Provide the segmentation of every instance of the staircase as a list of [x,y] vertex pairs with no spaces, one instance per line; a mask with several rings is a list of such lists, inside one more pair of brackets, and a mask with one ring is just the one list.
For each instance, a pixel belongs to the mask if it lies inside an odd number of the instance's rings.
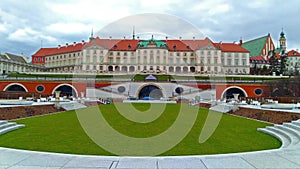
[[0,135],[4,134],[8,132],[22,128],[26,127],[24,126],[26,125],[21,124],[17,124],[14,122],[9,122],[4,120],[0,120]]
[[273,126],[268,126],[265,128],[258,128],[258,131],[260,131],[273,136],[279,139],[282,143],[281,149],[282,148],[292,148],[294,149],[296,147],[300,148],[300,120],[296,120],[298,121],[293,121],[290,123],[284,123],[281,125],[276,124]]
[[233,106],[225,105],[223,105],[219,104],[221,105],[216,105],[208,109],[219,112],[226,113],[230,112],[232,110]]
[[72,102],[68,103],[60,104],[60,107],[66,110],[67,111],[71,110],[75,110],[83,108],[84,108],[88,107],[80,103],[76,102]]

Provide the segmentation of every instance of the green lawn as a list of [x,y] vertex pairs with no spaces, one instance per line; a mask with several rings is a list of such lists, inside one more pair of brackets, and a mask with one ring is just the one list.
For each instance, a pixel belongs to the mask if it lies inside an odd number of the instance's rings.
[[[0,146],[13,148],[53,152],[69,153],[76,154],[105,155],[115,155],[106,151],[93,142],[87,135],[82,128],[79,122],[75,111],[69,111],[60,113],[25,119],[17,120],[18,123],[27,125],[25,128],[12,132],[0,136]],[[218,112],[210,112],[206,109],[201,108],[198,113],[197,119],[191,130],[181,142],[171,149],[160,155],[190,155],[213,154],[241,152],[278,148],[281,144],[278,140],[266,134],[257,131],[257,128],[264,127],[269,124],[234,116],[227,114],[223,115],[217,129],[211,137],[205,142],[201,144],[198,141],[200,133],[209,112],[213,114]],[[170,128],[178,116],[178,111],[181,105],[177,104],[168,104],[165,110],[158,118],[151,122],[147,123],[136,123],[129,120],[120,115],[113,104],[111,105],[103,105],[99,107],[103,115],[112,127],[121,133],[133,137],[142,138],[154,136]],[[151,104],[134,104],[135,108],[141,111],[147,111]],[[90,107],[81,111],[88,113],[97,113],[98,107]],[[119,140],[113,140],[117,145]],[[184,122],[189,124],[189,121]]]

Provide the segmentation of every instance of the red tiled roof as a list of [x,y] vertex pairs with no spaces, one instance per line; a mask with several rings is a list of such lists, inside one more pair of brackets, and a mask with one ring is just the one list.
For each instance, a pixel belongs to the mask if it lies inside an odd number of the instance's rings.
[[192,51],[191,47],[187,44],[180,40],[165,40],[165,42],[167,46],[169,51]]
[[236,52],[245,53],[249,53],[249,51],[238,44],[232,43],[215,43],[216,46],[219,46],[222,52]]
[[250,58],[250,62],[263,63],[268,63],[269,62],[267,58],[266,60],[263,56],[253,56],[251,57]]
[[96,44],[105,48],[110,49],[117,43],[123,40],[121,39],[101,39],[98,37],[96,37],[96,38],[92,40],[92,41],[85,44],[85,47],[88,47],[94,45],[96,42]]
[[300,56],[300,53],[298,51],[292,50],[288,52],[287,55],[288,57],[295,56]]
[[77,44],[72,44],[67,46],[63,46],[54,48],[42,48],[40,49],[34,54],[31,56],[46,56],[58,54],[70,53],[71,52],[81,51],[84,45],[84,43],[75,43]]
[[197,50],[195,49],[206,47],[209,43],[215,47],[216,47],[214,43],[208,38],[207,37],[203,40],[195,40],[197,39],[193,40],[195,39],[191,40],[182,40],[180,41],[187,45],[191,47],[190,48],[193,50]]
[[117,51],[135,51],[138,45],[139,41],[140,40],[121,40],[119,41],[110,48],[110,50]]

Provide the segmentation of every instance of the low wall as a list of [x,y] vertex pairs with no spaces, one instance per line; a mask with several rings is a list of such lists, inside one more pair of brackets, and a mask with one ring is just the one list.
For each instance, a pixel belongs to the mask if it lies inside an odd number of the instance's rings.
[[273,123],[277,124],[281,124],[284,122],[291,122],[291,121],[300,119],[300,114],[298,113],[294,113],[278,111],[262,110],[258,109],[242,108],[238,108],[240,109],[234,112],[230,112],[230,114],[232,114],[244,117],[255,119],[259,120]]
[[53,106],[55,105],[40,105],[36,106],[26,106],[10,107],[6,107],[0,108],[0,120],[10,120],[14,119],[30,117],[35,116],[47,114],[64,111],[64,109],[58,109]]

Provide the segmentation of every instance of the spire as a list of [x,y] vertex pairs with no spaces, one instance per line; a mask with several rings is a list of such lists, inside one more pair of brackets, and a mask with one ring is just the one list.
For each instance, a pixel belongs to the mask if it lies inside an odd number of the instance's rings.
[[282,27],[282,31],[281,31],[279,40],[280,48],[281,50],[286,51],[286,40],[285,35]]
[[89,40],[92,41],[94,38],[93,31],[93,27],[91,33]]
[[133,25],[133,40],[135,40],[135,27]]

